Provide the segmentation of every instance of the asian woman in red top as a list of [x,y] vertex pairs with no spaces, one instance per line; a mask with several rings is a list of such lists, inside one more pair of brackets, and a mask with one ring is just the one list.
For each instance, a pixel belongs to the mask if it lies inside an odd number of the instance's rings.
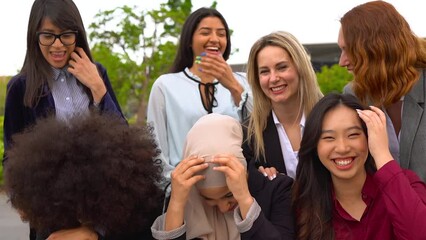
[[393,159],[388,147],[388,141],[386,127],[386,117],[380,109],[375,107],[364,108],[353,95],[332,93],[320,100],[307,118],[299,155],[299,162],[296,173],[293,200],[297,218],[297,239],[304,239],[417,239],[426,239],[426,186],[413,171],[401,169],[397,162]]

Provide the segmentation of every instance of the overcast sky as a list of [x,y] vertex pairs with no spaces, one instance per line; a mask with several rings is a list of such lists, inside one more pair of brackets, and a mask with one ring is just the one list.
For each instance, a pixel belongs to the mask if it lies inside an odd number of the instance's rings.
[[[246,62],[251,45],[260,37],[273,31],[280,30],[288,31],[295,35],[302,43],[327,43],[336,42],[340,25],[339,20],[342,15],[353,7],[367,1],[358,0],[248,0],[217,0],[217,8],[225,17],[230,28],[234,30],[232,38],[232,48],[239,48],[239,53],[230,56],[229,63],[242,63]],[[29,13],[33,0],[20,0],[8,1],[0,0],[0,28],[2,32],[0,38],[0,76],[7,75],[14,75],[22,66],[26,49],[26,36]],[[81,13],[86,29],[93,20],[95,14],[102,10],[109,10],[122,5],[136,6],[140,10],[144,9],[148,10],[159,6],[164,0],[74,0]],[[426,1],[389,0],[407,20],[416,34],[422,37],[426,37]],[[212,1],[208,0],[192,0],[194,10],[203,6],[209,6]]]

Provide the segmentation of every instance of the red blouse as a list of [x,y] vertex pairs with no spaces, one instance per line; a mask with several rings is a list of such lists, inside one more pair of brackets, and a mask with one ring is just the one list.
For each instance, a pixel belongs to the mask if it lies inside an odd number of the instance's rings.
[[333,226],[336,240],[372,240],[381,239],[385,240],[394,239],[421,240],[426,239],[426,186],[414,172],[409,170],[402,170],[398,164],[394,161],[390,161],[373,175],[367,175],[362,191],[362,197],[367,206],[360,221],[353,218],[344,210],[333,194],[334,203],[333,218]]

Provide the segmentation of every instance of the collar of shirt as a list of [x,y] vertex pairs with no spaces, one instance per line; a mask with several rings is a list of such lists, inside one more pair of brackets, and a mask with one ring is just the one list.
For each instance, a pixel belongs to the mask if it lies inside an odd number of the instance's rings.
[[[367,174],[366,180],[365,181],[361,192],[363,201],[364,201],[367,206],[364,212],[362,218],[367,213],[370,206],[373,202],[379,190],[373,179],[373,175]],[[332,197],[335,213],[336,214],[340,216],[342,218],[348,221],[357,221],[357,220],[353,218],[350,214],[346,212],[337,199],[334,190],[334,188],[332,188]]]
[[[282,154],[284,165],[286,170],[286,174],[292,178],[296,178],[296,172],[298,161],[298,149],[296,152],[293,148],[286,132],[283,126],[282,126],[273,110],[272,109],[272,114],[274,123],[277,130],[279,141],[280,146]],[[303,113],[299,124],[301,136],[303,134],[305,122],[305,117]]]
[[[303,131],[305,126],[305,115],[303,112],[302,117],[300,121],[300,126],[302,135],[303,135]],[[273,120],[276,126],[277,125],[281,125],[281,124],[278,119],[273,109],[272,112]]]
[[[188,67],[187,66],[184,70],[185,73],[194,79],[200,82],[202,82],[200,77],[199,77],[190,71]],[[214,83],[218,82],[217,78],[216,80],[215,78],[212,83]]]
[[62,69],[54,68],[52,66],[53,75],[53,79],[54,81],[58,81],[61,75],[63,74],[67,79],[73,75],[67,71],[68,65],[64,66]]

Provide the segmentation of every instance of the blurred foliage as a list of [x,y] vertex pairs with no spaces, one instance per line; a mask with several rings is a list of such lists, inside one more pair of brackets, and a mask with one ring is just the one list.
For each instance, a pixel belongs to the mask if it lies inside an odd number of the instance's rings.
[[353,76],[352,74],[348,72],[346,68],[341,67],[337,64],[335,64],[330,67],[326,66],[322,66],[320,72],[316,73],[317,77],[317,80],[324,95],[331,92],[342,92],[344,87],[348,82],[352,80]]
[[[3,140],[3,121],[4,117],[2,114],[0,117],[0,139],[1,137],[0,144],[0,155],[3,160],[4,147]],[[3,183],[3,167],[1,163],[0,166],[0,190]]]
[[4,106],[5,108],[4,100],[5,102],[6,93],[7,83],[11,77],[0,76],[0,115],[4,115]]
[[[136,114],[136,123],[140,124],[145,121],[147,103],[151,87],[156,78],[162,74],[167,73],[172,64],[176,51],[177,42],[185,19],[192,11],[192,5],[191,0],[169,0],[165,3],[161,3],[158,9],[150,10],[139,10],[135,7],[124,6],[98,13],[95,17],[95,22],[88,27],[91,31],[89,38],[94,45],[92,53],[95,59],[105,66],[121,107],[127,118],[133,118]],[[217,4],[213,2],[213,7]]]
[[[0,76],[0,155],[2,160],[3,158],[4,149],[3,130],[3,124],[4,114],[5,100],[7,87],[7,83],[11,77],[6,77],[2,76],[1,78]],[[1,163],[0,166],[0,189],[3,184],[3,168]]]

